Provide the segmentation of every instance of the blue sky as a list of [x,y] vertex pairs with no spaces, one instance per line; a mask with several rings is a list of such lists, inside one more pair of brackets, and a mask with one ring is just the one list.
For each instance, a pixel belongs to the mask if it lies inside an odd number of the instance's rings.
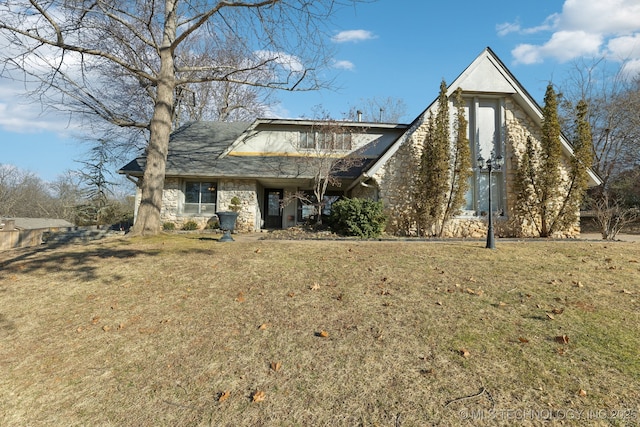
[[[487,45],[498,55],[529,93],[540,103],[549,80],[560,84],[575,59],[605,57],[613,63],[624,60],[630,71],[640,72],[640,0],[556,0],[532,1],[494,0],[482,2],[476,0],[440,1],[380,0],[339,10],[331,38],[335,51],[336,91],[279,94],[278,114],[282,117],[313,117],[313,107],[318,105],[338,118],[362,99],[393,97],[406,103],[407,113],[402,120],[409,123],[435,99],[441,79],[451,83]],[[67,169],[78,169],[87,146],[72,137],[68,117],[42,113],[37,105],[28,104],[14,83],[0,78],[0,164],[10,164],[35,173],[45,180],[52,180]]]

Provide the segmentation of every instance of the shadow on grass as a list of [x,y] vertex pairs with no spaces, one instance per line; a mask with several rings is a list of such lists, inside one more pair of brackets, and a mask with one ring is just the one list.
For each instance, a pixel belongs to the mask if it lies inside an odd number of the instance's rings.
[[66,245],[62,247],[51,247],[43,246],[2,253],[0,253],[0,270],[6,274],[17,273],[23,274],[28,273],[44,274],[51,273],[62,273],[83,280],[94,280],[98,278],[97,272],[99,267],[110,260],[113,264],[112,279],[120,279],[126,277],[126,271],[121,271],[119,262],[123,260],[141,256],[155,256],[159,254],[160,250],[140,250],[124,248],[90,247],[82,246],[80,250],[78,246]]

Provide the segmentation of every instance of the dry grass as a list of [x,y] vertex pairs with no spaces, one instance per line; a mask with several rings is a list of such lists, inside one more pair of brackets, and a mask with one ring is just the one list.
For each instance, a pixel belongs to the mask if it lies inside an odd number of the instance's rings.
[[200,235],[179,235],[145,239],[125,239],[51,249],[0,252],[0,426],[91,425],[229,425],[346,425],[414,426],[419,425],[557,425],[637,425],[640,421],[640,330],[640,245],[632,243],[571,242],[499,242],[497,251],[485,250],[481,242],[240,241],[224,244]]

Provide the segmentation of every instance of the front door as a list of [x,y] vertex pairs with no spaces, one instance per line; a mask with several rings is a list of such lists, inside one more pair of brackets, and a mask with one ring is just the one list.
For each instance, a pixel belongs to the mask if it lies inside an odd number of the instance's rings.
[[282,229],[282,209],[281,205],[283,194],[283,189],[265,189],[265,200],[264,204],[265,208],[264,215],[264,228],[271,229]]

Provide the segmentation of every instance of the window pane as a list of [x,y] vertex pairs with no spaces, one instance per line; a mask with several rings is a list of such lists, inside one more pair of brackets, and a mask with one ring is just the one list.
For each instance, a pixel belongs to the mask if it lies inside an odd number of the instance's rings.
[[215,203],[208,203],[206,204],[201,204],[200,207],[200,213],[215,213],[216,207]]
[[498,110],[497,100],[490,99],[492,100],[479,100],[477,123],[478,146],[480,150],[480,153],[484,159],[489,159],[491,155],[491,151],[496,147],[496,143],[499,139],[498,130],[496,125]]
[[300,220],[305,220],[307,219],[314,214],[315,210],[315,208],[313,205],[303,204],[301,206]]
[[[491,177],[492,197],[492,208],[494,213],[502,209],[502,199],[501,195],[502,181],[502,174],[499,172],[494,172]],[[478,199],[480,212],[487,213],[489,209],[488,192],[488,183],[489,175],[488,172],[480,174],[478,193],[479,201]]]
[[280,214],[280,193],[278,192],[270,192],[268,195],[268,213],[266,213],[270,216],[279,216]]
[[463,209],[469,211],[473,211],[475,210],[474,201],[474,192],[475,188],[474,181],[475,183],[475,178],[473,175],[468,178],[468,188],[465,194],[465,204]]
[[323,199],[324,203],[323,202],[322,213],[324,215],[330,215],[331,211],[332,204],[340,198],[340,196],[327,196],[325,195]]
[[187,182],[185,192],[185,203],[199,203],[200,183],[196,182]]
[[198,213],[198,204],[194,203],[185,203],[184,208],[184,213]]
[[214,203],[216,202],[215,197],[215,187],[214,183],[207,182],[203,182],[202,184],[201,182],[201,203]]
[[313,148],[313,136],[311,133],[304,131],[306,132],[300,132],[299,137],[300,138],[299,143],[299,147],[304,149],[308,149]]

